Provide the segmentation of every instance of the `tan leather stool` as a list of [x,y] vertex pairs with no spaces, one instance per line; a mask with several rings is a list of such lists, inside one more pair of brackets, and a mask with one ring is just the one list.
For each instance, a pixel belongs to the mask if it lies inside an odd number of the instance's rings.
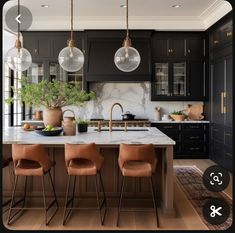
[[[12,147],[12,155],[14,167],[15,180],[10,207],[8,219],[8,224],[10,224],[13,218],[24,209],[32,209],[39,210],[43,209],[45,214],[45,223],[47,226],[55,215],[58,209],[58,204],[57,200],[54,186],[51,175],[50,170],[55,164],[55,163],[51,161],[49,157],[47,152],[42,145],[37,144],[33,145],[13,144]],[[44,208],[25,208],[25,204],[27,184],[27,180],[28,176],[37,176],[41,177]],[[49,174],[49,177],[53,192],[54,196],[54,200],[47,206],[46,201],[44,179],[44,175]],[[14,201],[16,188],[19,176],[25,176],[25,181],[24,194],[23,198],[14,203]],[[50,208],[54,206],[56,203],[56,208],[49,220],[47,218],[47,213]],[[15,214],[11,215],[12,210],[19,210]],[[21,207],[16,207],[21,201],[22,203]]]
[[150,182],[152,196],[155,214],[156,214],[157,228],[159,224],[158,215],[156,204],[155,192],[154,191],[152,176],[154,173],[156,168],[157,160],[154,148],[152,144],[138,145],[133,145],[121,144],[120,146],[118,164],[119,162],[119,167],[123,176],[120,194],[119,200],[118,211],[117,221],[117,225],[118,227],[119,223],[120,212],[126,210],[121,210],[121,206],[123,194],[125,179],[125,177],[148,177]]
[[[74,208],[74,198],[76,182],[76,176],[94,176],[96,192],[97,204],[99,212],[101,224],[103,225],[105,219],[107,207],[107,203],[101,173],[100,171],[104,160],[97,147],[95,143],[89,144],[65,144],[65,161],[68,175],[68,179],[65,204],[64,210],[63,225],[65,224],[68,217],[72,210],[78,210],[83,208]],[[71,176],[75,177],[74,178],[72,196],[68,201],[69,196],[69,192]],[[103,199],[101,203],[100,202],[98,187],[98,175],[100,181],[101,187],[103,194]],[[103,218],[101,212],[103,207],[105,208]],[[71,203],[71,207],[67,207],[70,205]],[[86,207],[82,209],[87,209]],[[68,213],[66,214],[67,209]]]

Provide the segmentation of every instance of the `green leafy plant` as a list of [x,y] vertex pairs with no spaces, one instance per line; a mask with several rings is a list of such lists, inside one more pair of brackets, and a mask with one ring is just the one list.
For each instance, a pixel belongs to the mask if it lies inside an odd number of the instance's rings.
[[183,111],[181,110],[179,111],[174,111],[170,114],[173,115],[185,115]]
[[[73,105],[81,105],[85,102],[95,98],[95,93],[93,92],[87,93],[83,91],[80,83],[73,84],[67,83],[69,82],[64,82],[57,80],[50,81],[44,80],[38,83],[33,83],[29,82],[27,77],[23,76],[21,82],[21,88],[16,88],[16,89],[12,87],[14,94],[17,95],[20,100],[25,103],[26,106],[30,106],[37,107],[43,106],[47,108],[55,108]],[[4,101],[9,104],[13,102],[14,98],[9,98]]]
[[79,118],[77,118],[76,121],[76,123],[81,125],[84,124],[89,124],[89,121],[85,119]]

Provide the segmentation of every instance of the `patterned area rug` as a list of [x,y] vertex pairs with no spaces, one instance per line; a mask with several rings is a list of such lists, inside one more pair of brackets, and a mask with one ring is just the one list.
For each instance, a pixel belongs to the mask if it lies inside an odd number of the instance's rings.
[[[203,184],[202,177],[202,172],[195,166],[174,166],[174,170],[177,182],[180,186],[186,195],[188,199],[192,204],[206,226],[211,230],[223,230],[227,229],[231,226],[232,222],[232,200],[223,192],[216,193],[208,190],[206,188]],[[231,213],[229,217],[225,223],[218,225],[213,225],[209,223],[204,219],[202,211],[202,208],[205,202],[211,198],[221,198],[225,200],[230,206]]]

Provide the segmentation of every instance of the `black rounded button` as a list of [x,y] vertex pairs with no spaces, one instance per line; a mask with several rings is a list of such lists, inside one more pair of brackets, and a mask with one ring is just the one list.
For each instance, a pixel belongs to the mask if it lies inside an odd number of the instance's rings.
[[203,209],[203,215],[206,221],[214,225],[219,225],[223,223],[228,219],[230,212],[230,208],[226,201],[222,199],[218,198],[213,198],[211,199],[210,199],[204,204]]
[[203,183],[207,189],[213,192],[220,192],[222,191],[228,186],[230,179],[229,173],[223,168],[217,165],[213,165],[213,166],[208,167],[205,171],[203,175]]

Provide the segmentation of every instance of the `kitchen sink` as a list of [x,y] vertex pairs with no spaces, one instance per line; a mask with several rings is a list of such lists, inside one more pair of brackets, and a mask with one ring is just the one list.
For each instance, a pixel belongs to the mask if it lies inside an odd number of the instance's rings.
[[[133,129],[135,128],[131,129],[130,128],[126,130],[127,131],[148,131],[150,130],[145,128],[141,129],[140,128],[138,129]],[[125,131],[125,130],[126,129],[120,128],[117,129],[117,128],[111,130],[114,131]],[[99,131],[109,131],[109,129],[102,129]],[[94,131],[98,131],[98,129],[94,129]]]

